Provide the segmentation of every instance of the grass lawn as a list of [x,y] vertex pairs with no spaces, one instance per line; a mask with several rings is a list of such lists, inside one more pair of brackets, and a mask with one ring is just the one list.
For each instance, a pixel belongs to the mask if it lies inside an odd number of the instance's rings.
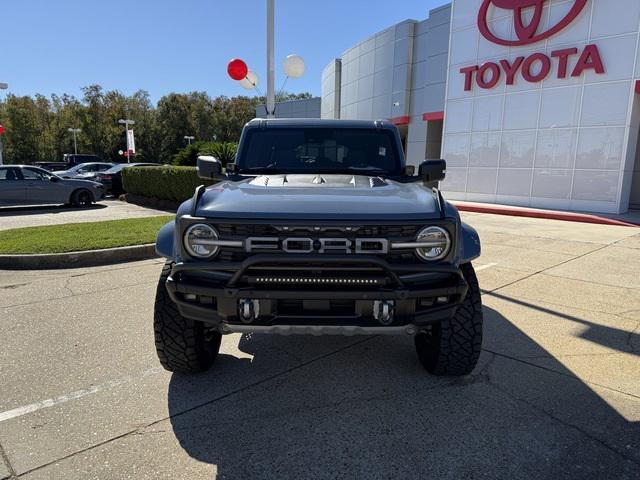
[[165,224],[175,218],[173,215],[161,216],[109,221],[67,224],[24,228],[0,231],[0,254],[42,254],[71,252],[155,243],[156,236],[160,228]]

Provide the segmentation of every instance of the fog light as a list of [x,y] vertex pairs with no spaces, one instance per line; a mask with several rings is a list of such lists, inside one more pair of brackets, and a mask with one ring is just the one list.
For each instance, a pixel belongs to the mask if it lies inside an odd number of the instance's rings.
[[436,303],[443,304],[448,303],[449,299],[449,297],[445,296],[440,296],[442,297],[437,297],[436,301],[438,302]]
[[185,294],[185,299],[188,301],[196,301],[197,299],[197,295],[193,294]]

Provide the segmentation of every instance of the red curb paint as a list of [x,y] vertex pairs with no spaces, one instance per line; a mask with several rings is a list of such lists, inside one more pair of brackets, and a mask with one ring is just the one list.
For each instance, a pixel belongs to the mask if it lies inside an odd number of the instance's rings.
[[444,120],[444,111],[439,111],[437,112],[432,112],[424,113],[423,116],[423,120],[426,121],[433,121]]
[[397,126],[400,126],[409,125],[410,121],[410,116],[402,116],[398,117],[395,117],[390,119],[391,123],[392,123]]
[[574,212],[566,212],[547,210],[541,210],[528,208],[503,206],[504,205],[489,205],[466,202],[453,201],[453,203],[460,211],[522,217],[548,219],[582,223],[596,224],[616,226],[635,227],[639,227],[639,224],[622,221],[596,215],[578,213]]

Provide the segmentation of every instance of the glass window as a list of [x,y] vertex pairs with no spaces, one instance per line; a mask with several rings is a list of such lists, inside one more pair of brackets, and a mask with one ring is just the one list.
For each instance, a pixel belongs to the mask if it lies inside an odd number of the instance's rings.
[[238,161],[240,173],[260,172],[289,173],[355,173],[385,175],[401,175],[401,164],[397,154],[395,137],[390,130],[311,128],[274,128],[263,130],[249,130],[244,141],[245,146]]
[[6,180],[10,181],[19,179],[19,174],[16,168],[0,168],[0,180]]
[[115,166],[110,168],[111,169],[106,170],[106,173],[111,174],[115,174],[120,172],[125,166],[121,164]]
[[22,175],[25,180],[46,180],[51,176],[42,170],[33,169],[29,168],[22,168]]

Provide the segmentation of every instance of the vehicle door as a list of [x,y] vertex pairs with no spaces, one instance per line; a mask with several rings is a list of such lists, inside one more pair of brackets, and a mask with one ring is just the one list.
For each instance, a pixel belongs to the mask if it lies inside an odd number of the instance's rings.
[[9,206],[22,205],[25,203],[26,195],[24,182],[21,181],[20,169],[16,167],[0,167],[0,206]]
[[23,181],[25,185],[26,195],[26,204],[44,204],[67,203],[69,200],[69,188],[65,183],[65,181],[43,170],[25,166],[22,170]]

